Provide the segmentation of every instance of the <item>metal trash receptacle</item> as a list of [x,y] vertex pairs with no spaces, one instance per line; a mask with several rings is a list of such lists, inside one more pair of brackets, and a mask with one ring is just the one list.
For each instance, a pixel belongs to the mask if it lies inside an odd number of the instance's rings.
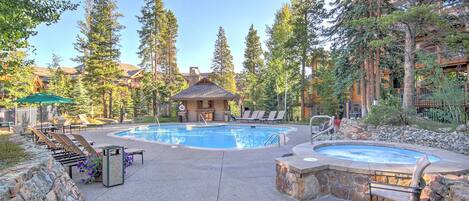
[[103,173],[103,185],[107,187],[110,187],[118,185],[124,184],[124,147],[118,146],[108,146],[103,148],[103,159],[102,163]]

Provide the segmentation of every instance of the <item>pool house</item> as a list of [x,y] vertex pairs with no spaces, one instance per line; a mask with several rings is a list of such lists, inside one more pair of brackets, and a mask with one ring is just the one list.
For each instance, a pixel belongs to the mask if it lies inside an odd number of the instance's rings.
[[209,79],[204,78],[172,97],[173,100],[182,102],[181,103],[178,114],[178,119],[183,122],[187,122],[216,121],[229,121],[230,111],[228,102],[237,99],[237,96],[210,81]]

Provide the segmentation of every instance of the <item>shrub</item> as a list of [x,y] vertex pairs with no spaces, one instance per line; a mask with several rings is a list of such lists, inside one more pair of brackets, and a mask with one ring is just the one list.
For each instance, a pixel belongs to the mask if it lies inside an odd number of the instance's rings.
[[402,109],[401,104],[399,98],[395,97],[388,97],[386,100],[382,100],[381,104],[372,107],[366,118],[364,120],[365,123],[375,125],[405,125],[409,124],[409,119],[412,114],[416,114],[414,110],[406,110]]

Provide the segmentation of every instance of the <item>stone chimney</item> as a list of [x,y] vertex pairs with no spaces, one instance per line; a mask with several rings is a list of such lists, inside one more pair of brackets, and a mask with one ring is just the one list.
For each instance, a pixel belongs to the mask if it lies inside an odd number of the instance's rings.
[[190,87],[191,86],[196,83],[202,78],[200,74],[199,68],[197,67],[190,67],[190,70],[188,78],[189,82]]

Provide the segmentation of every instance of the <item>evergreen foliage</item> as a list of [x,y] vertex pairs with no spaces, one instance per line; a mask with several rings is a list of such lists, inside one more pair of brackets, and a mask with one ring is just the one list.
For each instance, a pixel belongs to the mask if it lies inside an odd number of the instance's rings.
[[246,96],[247,101],[244,105],[252,106],[252,109],[256,109],[260,102],[262,95],[260,86],[263,79],[261,74],[264,70],[264,61],[262,56],[263,54],[260,38],[257,33],[257,31],[252,24],[245,41],[246,46],[244,54],[243,70],[240,77],[240,83],[238,83],[243,90],[239,92]]
[[[94,103],[102,104],[102,113],[104,117],[108,117],[112,116],[112,94],[118,79],[122,76],[122,71],[119,67],[118,59],[120,55],[119,42],[120,36],[119,31],[124,27],[118,23],[118,18],[122,16],[117,10],[117,4],[112,0],[88,0],[85,6],[85,19],[79,23],[82,36],[78,36],[76,47],[81,51],[82,55],[76,59],[82,60],[82,65],[84,73],[83,79],[85,82],[91,97]],[[109,109],[107,103],[107,102],[109,102]]]
[[224,29],[220,26],[217,35],[217,39],[215,43],[215,48],[213,56],[211,70],[212,68],[211,80],[216,84],[233,93],[237,92],[236,91],[236,85],[234,67],[233,60]]
[[306,66],[310,65],[313,53],[318,49],[319,40],[319,36],[321,29],[321,24],[324,18],[325,13],[323,0],[291,0],[293,15],[293,36],[289,42],[289,47],[291,48],[292,56],[301,64],[300,91],[300,97],[301,95],[300,104],[301,110],[300,119],[304,118],[306,80],[305,75]]

